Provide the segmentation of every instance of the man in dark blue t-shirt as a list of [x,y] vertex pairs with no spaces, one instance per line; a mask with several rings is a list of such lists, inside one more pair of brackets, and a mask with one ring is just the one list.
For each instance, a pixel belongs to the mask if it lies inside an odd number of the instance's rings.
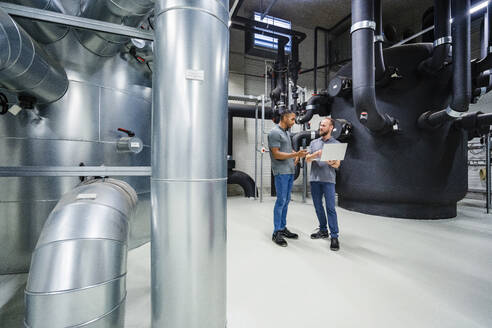
[[[339,234],[337,215],[335,208],[335,192],[336,174],[335,170],[340,166],[340,161],[337,160],[324,162],[320,160],[322,151],[324,145],[330,143],[340,143],[331,135],[334,125],[332,118],[326,118],[321,121],[319,130],[320,138],[313,140],[308,149],[309,155],[306,156],[306,160],[312,163],[311,168],[310,179],[311,191],[313,202],[319,222],[319,231],[311,235],[311,239],[329,238],[327,227],[327,216],[328,218],[328,225],[330,230],[331,240],[330,248],[335,251],[339,249],[338,232]],[[326,216],[323,204],[323,195],[326,203]]]

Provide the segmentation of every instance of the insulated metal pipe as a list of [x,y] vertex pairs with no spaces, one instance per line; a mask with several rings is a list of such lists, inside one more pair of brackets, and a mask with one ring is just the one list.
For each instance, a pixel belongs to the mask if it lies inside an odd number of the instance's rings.
[[375,85],[374,32],[376,28],[376,23],[374,20],[374,0],[352,0],[352,25],[351,29],[352,41],[352,56],[353,96],[354,105],[358,118],[367,128],[373,132],[381,134],[392,132],[398,128],[394,119],[385,114],[380,113],[376,102]]
[[152,305],[152,328],[223,328],[226,324],[226,228],[227,130],[229,30],[228,0],[158,0],[155,9],[155,26],[153,92],[152,174],[151,183],[152,198],[151,253]]
[[33,254],[25,294],[26,309],[25,326],[29,328],[90,327],[112,328],[124,326],[124,314],[126,294],[126,263],[128,243],[129,223],[138,200],[135,191],[125,182],[112,179],[101,180],[97,179],[82,184],[63,196],[46,221]]
[[25,31],[4,11],[0,8],[0,85],[13,92],[21,96],[27,95],[36,98],[36,103],[41,104],[51,103],[59,99],[64,95],[68,88],[68,80],[65,71],[55,63],[49,57]]
[[[51,23],[41,22],[25,18],[16,18],[16,20],[29,34],[32,38],[41,43],[48,44],[62,39],[69,31],[69,27]],[[61,0],[5,0],[8,2],[44,10],[52,11],[58,13],[65,13]]]
[[[132,27],[137,27],[150,13],[154,6],[154,0],[82,0],[81,5],[81,17],[89,18]],[[82,45],[92,52],[100,56],[112,56],[116,54],[124,44],[130,41],[128,37],[110,34],[106,33],[94,32],[83,30],[76,30],[78,38]]]

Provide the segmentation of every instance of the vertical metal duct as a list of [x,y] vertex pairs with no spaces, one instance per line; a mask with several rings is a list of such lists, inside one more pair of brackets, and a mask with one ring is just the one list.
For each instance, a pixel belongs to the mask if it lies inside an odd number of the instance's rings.
[[34,328],[85,327],[111,328],[124,326],[124,308],[126,296],[126,263],[128,242],[129,222],[137,202],[137,194],[127,183],[117,180],[107,179],[105,180],[93,180],[83,184],[63,196],[47,219],[33,255],[25,294],[26,306],[25,326]]
[[226,326],[226,227],[227,129],[228,57],[229,51],[228,0],[160,0],[156,2],[155,21],[153,101],[152,174],[151,184],[152,202],[151,262],[152,268],[152,328],[221,328]]
[[26,32],[6,13],[0,9],[0,50],[0,85],[19,95],[28,95],[36,98],[37,104],[44,104],[53,102],[61,98],[65,93],[68,87],[68,80],[65,71],[50,59],[48,56]]
[[[68,33],[69,29],[67,26],[43,22],[39,22],[31,19],[21,18],[16,18],[16,20],[29,34],[33,38],[37,41],[43,43],[51,43],[60,40]],[[61,0],[4,0],[4,1],[26,6],[33,7],[39,9],[51,11],[59,13],[65,13]]]
[[[152,10],[154,6],[154,0],[82,0],[81,5],[81,17],[89,18],[117,24],[122,24],[127,26],[136,27],[141,23]],[[120,50],[121,46],[131,41],[128,37],[98,32],[94,32],[82,30],[75,30],[78,38],[82,45],[92,52],[100,56],[113,56]]]

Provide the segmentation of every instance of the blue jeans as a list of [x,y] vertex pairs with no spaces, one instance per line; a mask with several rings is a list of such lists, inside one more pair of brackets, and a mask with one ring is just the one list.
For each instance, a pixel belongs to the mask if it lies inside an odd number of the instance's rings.
[[[319,227],[321,231],[327,231],[327,216],[328,218],[328,224],[331,238],[338,238],[339,229],[338,228],[337,214],[335,208],[335,184],[326,182],[311,182],[311,192],[314,205],[315,209],[318,219],[319,223]],[[325,210],[323,206],[323,194],[325,199],[326,205],[326,216],[325,214]]]
[[294,174],[281,174],[279,175],[275,175],[274,178],[275,186],[277,194],[277,199],[275,203],[274,210],[274,232],[282,230],[286,227],[286,220],[288,205],[290,201],[291,197],[291,192],[293,184],[294,178]]

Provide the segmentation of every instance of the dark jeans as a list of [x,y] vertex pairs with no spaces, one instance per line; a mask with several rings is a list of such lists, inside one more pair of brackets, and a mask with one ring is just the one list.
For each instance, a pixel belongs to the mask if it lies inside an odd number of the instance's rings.
[[274,210],[274,232],[282,230],[286,227],[286,220],[288,205],[290,201],[291,197],[291,192],[293,184],[294,178],[294,174],[281,174],[279,175],[275,175],[274,178],[275,186],[277,194],[277,199],[275,203]]
[[[319,223],[319,227],[321,231],[327,231],[327,216],[328,218],[328,224],[331,238],[338,238],[339,229],[338,228],[337,214],[335,208],[335,184],[326,182],[311,182],[311,192],[314,205],[318,219]],[[324,195],[326,206],[326,216],[325,211],[323,204],[323,195]]]

